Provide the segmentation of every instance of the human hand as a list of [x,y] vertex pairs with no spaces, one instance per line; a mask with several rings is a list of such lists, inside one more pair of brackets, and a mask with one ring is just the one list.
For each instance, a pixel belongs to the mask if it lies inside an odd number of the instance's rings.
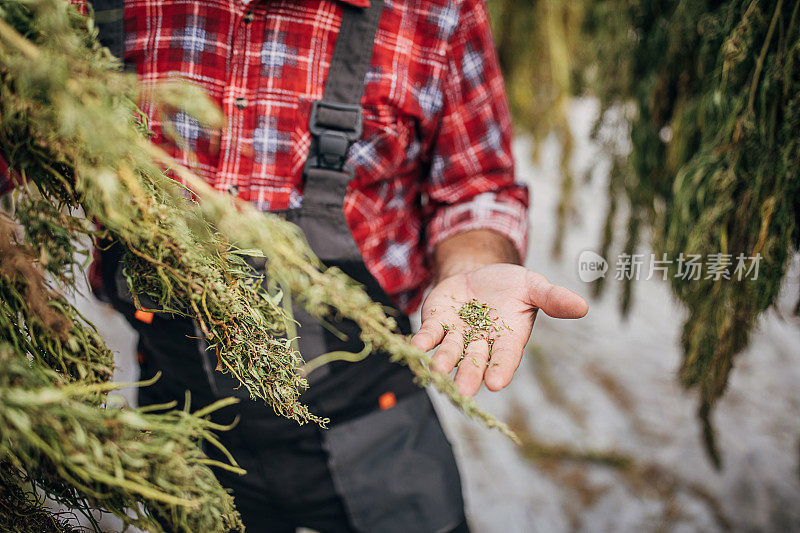
[[[464,273],[455,274],[445,278],[435,285],[423,304],[421,328],[411,341],[420,350],[428,351],[438,346],[433,358],[433,370],[448,375],[463,358],[455,377],[455,383],[460,393],[466,396],[476,395],[483,381],[489,390],[499,391],[509,384],[522,359],[523,350],[529,339],[537,312],[541,309],[552,318],[575,319],[585,316],[588,311],[588,304],[584,299],[564,287],[553,285],[542,275],[514,264],[492,264]],[[473,299],[492,308],[489,316],[495,320],[496,330],[488,332],[494,343],[490,354],[489,344],[484,337],[471,341],[464,352],[464,333],[467,326],[458,314],[459,307]]]

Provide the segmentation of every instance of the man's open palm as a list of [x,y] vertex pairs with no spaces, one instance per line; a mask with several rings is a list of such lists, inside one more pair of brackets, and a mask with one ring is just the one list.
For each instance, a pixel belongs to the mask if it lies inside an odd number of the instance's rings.
[[[520,363],[524,348],[529,339],[538,308],[553,318],[574,319],[584,317],[588,311],[588,304],[584,299],[566,288],[553,285],[543,276],[520,266],[509,264],[496,264],[480,268],[470,273],[453,275],[440,281],[426,298],[421,311],[422,326],[411,342],[425,352],[439,346],[433,357],[433,367],[437,372],[450,373],[463,357],[454,380],[460,393],[470,397],[476,394],[484,380],[488,389],[498,391],[508,385]],[[490,355],[487,341],[481,338],[471,341],[464,354],[463,332],[467,326],[458,315],[458,308],[473,299],[494,308],[489,317],[495,318],[497,329],[489,334],[495,340]]]

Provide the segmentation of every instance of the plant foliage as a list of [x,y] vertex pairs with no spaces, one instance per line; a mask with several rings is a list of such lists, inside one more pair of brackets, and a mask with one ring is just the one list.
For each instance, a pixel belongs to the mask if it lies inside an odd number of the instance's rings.
[[[599,98],[602,110],[596,127],[616,123],[629,133],[622,143],[609,145],[614,161],[608,192],[610,207],[602,239],[602,255],[610,258],[617,226],[621,221],[628,229],[622,249],[627,256],[635,254],[642,237],[649,237],[657,258],[672,261],[669,277],[673,291],[688,310],[681,339],[684,356],[679,378],[685,386],[699,390],[699,413],[711,459],[719,465],[711,422],[712,408],[724,391],[736,356],[744,349],[760,314],[776,302],[790,257],[797,251],[800,230],[800,2],[787,0],[575,0],[568,3],[570,16],[532,19],[534,13],[554,8],[559,2],[494,2],[511,23],[527,18],[536,29],[499,38],[501,56],[511,61],[512,83],[522,84],[513,73],[531,64],[530,57],[570,57],[562,61],[573,75],[548,78],[533,68],[529,84],[547,86],[534,90],[566,96],[566,90]],[[680,258],[698,254],[704,262],[714,258],[723,267],[710,276],[705,271],[699,280],[682,273]],[[740,259],[760,256],[759,276],[741,279],[736,270]],[[539,103],[519,98],[511,85],[511,103],[537,117]],[[627,283],[623,292],[622,308],[626,313],[630,305],[632,285]],[[561,217],[573,193],[568,179],[562,199]],[[542,42],[538,35],[569,35],[573,38]],[[563,237],[563,217],[557,238]],[[557,80],[571,79],[571,87]]]
[[[218,193],[147,140],[147,128],[135,106],[139,89],[136,77],[122,72],[118,61],[97,43],[93,22],[62,0],[9,0],[0,4],[0,154],[14,170],[19,182],[0,218],[0,485],[4,499],[0,524],[13,523],[14,513],[29,512],[40,518],[43,530],[69,530],[63,519],[41,508],[41,492],[74,509],[101,508],[148,530],[225,531],[241,526],[230,496],[216,481],[210,466],[239,471],[232,456],[225,465],[209,460],[200,445],[216,446],[214,432],[225,430],[207,420],[207,415],[232,399],[195,411],[170,405],[135,410],[109,407],[107,393],[118,386],[109,383],[113,370],[113,356],[92,325],[62,295],[76,289],[80,272],[75,262],[87,242],[111,236],[125,248],[124,273],[139,307],[155,301],[157,312],[192,317],[218,354],[218,370],[234,375],[256,401],[266,401],[277,414],[305,423],[326,424],[299,401],[307,382],[299,370],[303,362],[288,338],[292,320],[280,303],[290,296],[316,317],[340,316],[354,320],[362,329],[363,342],[390,354],[393,361],[409,365],[422,385],[433,384],[467,413],[513,437],[512,431],[457,393],[449,378],[430,372],[428,359],[397,332],[395,321],[354,282],[337,269],[324,269],[311,252],[299,228]],[[161,88],[159,97],[164,104],[184,109],[206,124],[218,124],[223,119],[196,87],[178,85]],[[259,274],[246,264],[244,255],[264,255],[266,272]]]

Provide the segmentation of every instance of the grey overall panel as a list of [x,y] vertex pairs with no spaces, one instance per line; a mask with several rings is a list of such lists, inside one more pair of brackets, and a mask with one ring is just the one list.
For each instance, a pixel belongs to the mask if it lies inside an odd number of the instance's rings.
[[465,520],[459,473],[449,442],[443,432],[427,394],[423,391],[400,401],[397,405],[386,411],[377,411],[369,415],[338,425],[323,433],[324,445],[329,454],[329,464],[337,490],[341,495],[354,526],[360,531],[371,533],[440,532],[450,531]]

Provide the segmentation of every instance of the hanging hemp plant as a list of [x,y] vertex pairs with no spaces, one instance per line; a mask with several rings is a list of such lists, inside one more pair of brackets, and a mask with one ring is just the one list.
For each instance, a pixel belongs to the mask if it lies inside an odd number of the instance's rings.
[[[684,386],[699,390],[699,412],[707,449],[714,465],[721,465],[711,421],[712,408],[725,390],[734,359],[746,346],[759,315],[776,302],[789,261],[800,241],[800,2],[779,0],[710,2],[694,1],[642,2],[600,1],[588,4],[587,21],[596,68],[593,87],[606,106],[633,101],[636,112],[630,126],[632,146],[629,157],[618,157],[609,188],[611,200],[622,197],[629,207],[625,253],[633,255],[640,238],[649,231],[656,257],[667,259],[672,290],[689,310],[681,338],[684,355],[679,377]],[[606,223],[603,256],[608,256],[617,215],[613,208]],[[686,267],[692,256],[705,265],[699,275]],[[627,310],[629,297],[622,302]]]
[[[616,247],[615,228],[622,223],[627,229],[621,257],[634,257],[643,238],[649,238],[657,260],[664,261],[673,291],[689,311],[681,339],[684,355],[679,377],[686,387],[698,389],[705,442],[713,463],[720,464],[711,421],[712,407],[724,392],[734,359],[745,348],[758,316],[776,302],[790,257],[797,251],[800,235],[800,3],[796,0],[661,0],[647,1],[607,0],[575,0],[562,2],[489,0],[502,64],[508,79],[510,100],[518,121],[539,142],[553,128],[569,149],[571,142],[562,102],[572,94],[588,94],[599,99],[602,111],[595,125],[595,136],[606,144],[613,161],[608,191],[609,211],[602,233],[601,255],[608,258]],[[562,239],[574,189],[567,161],[562,160],[563,188],[557,215],[557,243]],[[630,310],[633,285],[627,275],[620,306],[624,314]],[[600,129],[608,126],[626,136],[622,143],[599,138]],[[702,263],[698,280],[690,261]],[[596,295],[602,290],[602,277],[595,285]]]
[[[776,302],[789,260],[798,248],[800,199],[800,4],[797,0],[679,1],[572,0],[563,10],[576,16],[554,19],[539,15],[559,3],[494,1],[501,59],[510,77],[511,106],[538,113],[527,120],[536,140],[544,137],[536,118],[548,127],[554,127],[553,110],[541,109],[516,95],[514,86],[524,86],[521,71],[538,93],[559,95],[541,101],[556,102],[572,93],[592,94],[601,101],[601,113],[595,128],[621,125],[630,137],[620,144],[608,144],[613,163],[608,190],[609,210],[602,236],[601,256],[611,257],[616,226],[622,221],[627,228],[622,257],[633,257],[642,239],[649,236],[656,258],[669,266],[667,272],[673,291],[689,311],[681,339],[684,355],[679,377],[685,386],[700,391],[699,414],[709,455],[716,466],[720,464],[711,421],[712,408],[725,389],[735,356],[745,348],[758,316]],[[568,77],[543,76],[540,69],[556,58],[574,73],[571,88],[560,81]],[[569,177],[564,180],[556,241],[563,237],[565,206],[571,203],[573,185]],[[541,35],[575,35],[567,30],[574,19],[580,20],[581,30],[572,40],[542,40]],[[628,274],[620,305],[624,314],[630,310],[633,285]],[[526,19],[533,31],[507,31]],[[561,56],[565,41],[572,44],[567,60]],[[602,277],[595,287],[597,294],[602,290]],[[553,19],[562,30],[553,32]]]
[[[310,251],[298,227],[221,195],[150,142],[136,106],[138,87],[136,77],[122,72],[118,61],[98,45],[92,21],[61,0],[9,0],[0,4],[0,154],[9,163],[19,184],[0,213],[0,495],[0,530],[20,528],[15,513],[32,513],[37,517],[28,530],[69,531],[62,519],[41,507],[40,492],[79,512],[98,507],[147,530],[224,531],[242,527],[230,496],[218,483],[209,466],[240,472],[232,456],[225,465],[208,459],[200,444],[219,446],[213,432],[225,430],[205,419],[232,399],[192,412],[189,403],[178,411],[173,404],[132,410],[107,406],[114,359],[99,334],[61,294],[76,291],[76,261],[85,242],[112,236],[125,248],[124,271],[132,292],[158,303],[158,311],[192,317],[218,354],[218,370],[235,376],[256,401],[266,401],[278,414],[305,423],[326,424],[299,401],[307,383],[299,370],[303,360],[286,337],[290,317],[280,305],[285,290],[313,316],[350,318],[360,326],[364,343],[388,353],[393,361],[408,365],[421,385],[432,384],[467,414],[515,439],[509,428],[458,394],[450,378],[431,372],[428,357],[397,332],[396,322],[353,281],[337,269],[325,269]],[[185,110],[206,124],[219,124],[221,117],[197,88],[179,86],[163,89],[159,97],[167,105]],[[248,267],[244,255],[264,255],[267,271],[260,275]],[[178,184],[161,170],[168,167],[184,184]],[[97,221],[104,229],[98,232],[89,221]]]

